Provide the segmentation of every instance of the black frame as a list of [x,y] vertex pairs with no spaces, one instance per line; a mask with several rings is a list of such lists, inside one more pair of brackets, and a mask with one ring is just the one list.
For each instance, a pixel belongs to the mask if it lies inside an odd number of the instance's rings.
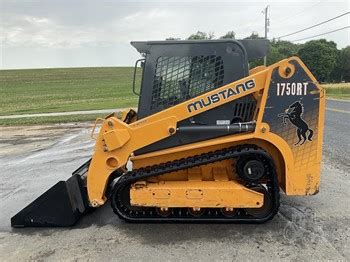
[[209,56],[213,55],[222,57],[225,71],[223,85],[224,85],[239,79],[248,75],[249,71],[248,60],[248,55],[242,43],[232,40],[213,40],[209,41],[162,41],[140,42],[132,42],[132,45],[140,52],[145,55],[145,65],[143,71],[143,77],[141,86],[141,90],[138,108],[138,120],[163,110],[165,108],[152,108],[152,90],[154,83],[157,59],[162,56],[171,57],[200,56]]

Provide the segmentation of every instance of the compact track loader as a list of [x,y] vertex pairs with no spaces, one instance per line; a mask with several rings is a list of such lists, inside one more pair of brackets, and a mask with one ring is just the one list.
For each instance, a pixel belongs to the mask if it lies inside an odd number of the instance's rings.
[[268,42],[264,40],[215,40],[211,41],[156,41],[131,43],[145,58],[136,61],[134,79],[134,92],[138,93],[135,83],[136,72],[142,69],[142,80],[137,114],[134,110],[113,113],[98,122],[99,132],[95,134],[96,144],[92,158],[75,171],[68,180],[59,182],[13,217],[11,221],[13,227],[40,226],[72,226],[84,214],[103,205],[109,200],[114,211],[121,219],[132,222],[222,222],[261,223],[271,219],[278,212],[280,188],[287,195],[314,195],[319,189],[325,103],[325,93],[316,80],[298,57],[287,58],[268,67],[260,66],[250,70],[248,61],[265,56],[267,52]]

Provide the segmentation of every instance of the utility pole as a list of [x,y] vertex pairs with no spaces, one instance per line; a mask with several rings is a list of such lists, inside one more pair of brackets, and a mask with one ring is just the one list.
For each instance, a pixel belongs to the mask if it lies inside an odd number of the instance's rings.
[[[268,28],[270,24],[269,22],[268,13],[269,6],[268,4],[262,12],[265,16],[265,39],[267,39],[267,34],[269,30],[269,28]],[[266,66],[267,62],[267,58],[268,57],[264,56],[264,66]]]

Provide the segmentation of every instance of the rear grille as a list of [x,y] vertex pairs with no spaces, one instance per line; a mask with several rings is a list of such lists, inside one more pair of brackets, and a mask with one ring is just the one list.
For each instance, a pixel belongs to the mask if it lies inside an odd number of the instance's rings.
[[250,100],[252,101],[241,102],[237,102],[234,106],[233,112],[234,114],[234,118],[233,122],[245,122],[252,121],[253,119],[256,106],[256,101],[254,100]]

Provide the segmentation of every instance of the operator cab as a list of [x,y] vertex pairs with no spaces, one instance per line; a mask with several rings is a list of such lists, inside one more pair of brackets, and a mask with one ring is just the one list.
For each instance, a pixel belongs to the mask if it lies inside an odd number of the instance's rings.
[[[131,43],[144,58],[137,61],[135,65],[133,91],[140,96],[139,101],[137,118],[141,119],[220,87],[243,78],[249,75],[249,60],[260,58],[266,55],[268,47],[268,40],[224,40],[211,40],[179,41],[175,40],[163,41],[139,41]],[[217,125],[221,123],[230,123],[245,122],[253,120],[256,102],[252,95],[249,95],[202,113],[178,123],[178,126],[209,125]],[[223,134],[177,134],[134,152],[140,154],[217,137]],[[142,66],[142,78],[139,93],[135,88],[135,78],[138,65]]]

